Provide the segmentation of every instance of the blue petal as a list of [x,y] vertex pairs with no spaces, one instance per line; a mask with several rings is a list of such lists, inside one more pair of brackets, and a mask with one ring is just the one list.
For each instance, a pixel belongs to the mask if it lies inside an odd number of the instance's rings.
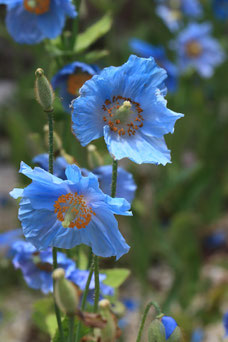
[[166,338],[166,340],[168,340],[170,336],[171,336],[175,329],[176,329],[177,325],[176,321],[171,317],[167,316],[163,316],[161,320],[165,328]]

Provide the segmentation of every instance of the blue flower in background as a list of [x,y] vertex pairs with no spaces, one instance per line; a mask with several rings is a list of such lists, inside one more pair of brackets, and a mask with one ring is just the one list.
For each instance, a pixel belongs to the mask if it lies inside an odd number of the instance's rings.
[[212,76],[214,71],[215,67],[223,62],[225,57],[220,45],[217,40],[211,37],[211,32],[212,26],[208,23],[199,24],[197,23],[190,23],[187,28],[180,33],[176,40],[173,44],[173,48],[177,51],[179,62],[179,66],[181,71],[183,72],[190,68],[194,69],[203,77],[207,78]]
[[[64,157],[58,157],[54,160],[53,167],[53,171],[54,175],[64,180],[66,180],[66,178],[65,171],[67,166],[69,165]],[[46,153],[42,154],[40,154],[34,157],[32,161],[34,162],[32,163],[38,164],[40,167],[46,171],[48,171],[49,163],[49,155]]]
[[228,311],[224,314],[223,319],[223,323],[225,331],[225,337],[228,337]]
[[71,0],[0,0],[0,4],[7,4],[7,9],[6,24],[9,32],[16,42],[23,44],[35,44],[40,42],[46,38],[53,39],[60,35],[63,29],[65,22],[67,16],[74,18],[77,14],[74,6]]
[[59,88],[61,98],[63,106],[66,111],[70,113],[71,112],[70,107],[71,101],[79,94],[79,90],[85,82],[91,78],[95,74],[99,73],[100,69],[95,65],[91,65],[81,62],[74,62],[63,67],[53,78],[52,81],[52,85],[54,89]]
[[75,165],[69,165],[66,169],[66,174],[67,180],[63,180],[53,175],[38,167],[32,169],[22,161],[20,172],[32,179],[32,183],[24,189],[15,189],[9,194],[15,198],[23,197],[20,202],[19,215],[25,237],[30,242],[38,249],[45,249],[48,247],[71,248],[77,245],[84,244],[90,246],[96,255],[106,257],[115,256],[119,258],[124,254],[128,252],[129,248],[118,229],[118,223],[113,214],[124,215],[133,215],[128,211],[131,205],[124,199],[116,198],[112,198],[105,194],[99,189],[99,185],[97,177],[91,173],[86,177],[82,176],[79,168]]
[[167,109],[164,97],[166,93],[166,88],[164,82],[167,76],[166,71],[158,66],[152,57],[146,59],[131,55],[127,63],[119,67],[109,67],[102,70],[100,74],[94,76],[84,84],[80,90],[80,96],[73,101],[72,124],[72,128],[74,133],[84,147],[93,140],[103,136],[111,155],[118,160],[126,157],[139,164],[143,163],[164,164],[170,162],[170,152],[167,148],[164,138],[164,134],[173,133],[176,120],[183,116]]
[[148,58],[153,56],[155,60],[158,65],[166,70],[168,76],[166,82],[167,87],[170,92],[172,92],[176,91],[177,87],[178,76],[178,72],[177,68],[173,63],[168,60],[164,47],[160,46],[154,46],[146,42],[135,38],[130,40],[130,46],[133,52],[137,54],[142,57]]
[[213,3],[213,7],[216,17],[222,20],[226,20],[228,17],[228,0],[214,0]]
[[[53,261],[52,252],[51,248],[44,251],[38,251],[31,243],[23,241],[18,241],[13,244],[11,248],[12,262],[15,267],[16,268],[21,270],[24,278],[28,286],[34,289],[39,289],[46,294],[53,291],[52,267]],[[75,269],[75,264],[72,260],[67,258],[65,254],[58,252],[58,265],[65,270],[65,275],[68,279],[70,275]]]
[[16,241],[20,240],[23,235],[22,229],[16,229],[8,231],[0,234],[0,251],[6,252],[7,254],[8,255],[9,255],[9,251],[11,247],[12,244]]
[[226,245],[226,236],[225,232],[221,230],[222,231],[217,230],[219,231],[215,231],[210,235],[205,238],[204,243],[207,248],[212,249],[218,248]]
[[172,335],[175,330],[177,326],[177,324],[175,320],[171,317],[167,316],[163,316],[161,320],[162,324],[164,325],[166,337],[166,340],[168,340],[171,335]]
[[169,0],[157,0],[157,5],[158,3],[156,10],[157,15],[163,20],[166,25],[171,31],[175,31],[179,29],[182,22],[183,18],[184,15],[191,18],[198,18],[201,16],[202,12],[202,8],[200,2],[197,0],[179,0],[175,1]]
[[199,329],[194,330],[192,334],[191,341],[192,342],[202,342],[204,337],[204,333],[202,329],[198,328]]
[[[76,269],[76,270],[72,272],[69,278],[72,282],[74,282],[83,292],[85,289],[86,285],[89,274],[89,270],[84,270]],[[110,286],[107,285],[103,283],[107,276],[105,274],[99,273],[100,287],[100,291],[102,296],[113,296],[114,294],[114,289]],[[93,275],[90,284],[89,289],[90,291],[89,298],[92,298],[94,293],[95,286],[95,282],[94,273]]]

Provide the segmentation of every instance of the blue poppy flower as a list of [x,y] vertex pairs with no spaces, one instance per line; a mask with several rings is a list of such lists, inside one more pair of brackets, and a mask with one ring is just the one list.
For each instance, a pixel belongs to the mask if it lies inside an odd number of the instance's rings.
[[202,329],[198,328],[199,329],[195,329],[192,334],[191,338],[191,342],[202,342],[204,337],[204,333]]
[[63,180],[38,167],[32,169],[22,161],[20,172],[32,179],[32,183],[24,189],[15,189],[10,193],[12,197],[17,198],[22,197],[19,210],[19,216],[26,239],[30,242],[38,249],[45,249],[48,247],[71,248],[82,243],[91,247],[95,255],[106,257],[115,256],[119,258],[124,254],[128,252],[129,248],[118,229],[118,223],[113,214],[124,215],[133,215],[129,211],[130,205],[125,199],[115,198],[114,199],[103,193],[99,188],[99,184],[96,176],[91,173],[86,177],[82,176],[79,168],[75,165],[69,165],[66,169],[66,174],[67,180]]
[[202,7],[199,1],[197,0],[190,0],[192,1],[186,0],[173,1],[169,0],[157,0],[158,5],[156,9],[156,12],[159,17],[163,20],[166,25],[171,31],[175,31],[179,29],[182,23],[184,15],[191,18],[198,18],[201,16],[202,12]]
[[[64,157],[58,157],[54,160],[53,167],[54,175],[64,180],[66,180],[65,169],[66,171],[67,166],[69,165]],[[49,165],[49,155],[46,153],[42,154],[40,154],[34,157],[32,161],[33,161],[33,163],[37,164],[43,169],[46,171],[48,171]]]
[[[76,270],[72,272],[69,278],[72,282],[74,282],[83,292],[85,289],[86,285],[89,274],[89,270],[84,270],[76,269]],[[110,286],[107,285],[102,282],[108,277],[104,274],[100,273],[99,275],[100,287],[100,292],[102,296],[101,300],[103,296],[113,296],[114,294],[114,289]],[[94,293],[95,287],[95,278],[93,273],[91,280],[89,288],[90,291],[89,298],[92,298]]]
[[218,18],[222,20],[226,20],[228,17],[228,0],[214,0],[213,2],[213,6],[214,12],[217,18]]
[[6,24],[9,32],[15,41],[22,44],[35,44],[40,42],[46,38],[53,39],[60,35],[63,29],[65,22],[67,16],[74,18],[77,14],[75,7],[70,0],[0,0],[0,4],[7,4],[7,9]]
[[91,65],[81,62],[74,62],[65,66],[53,77],[52,81],[52,85],[54,89],[59,88],[62,102],[64,108],[67,112],[71,113],[70,106],[71,102],[78,94],[79,90],[84,83],[91,78],[95,74],[99,73],[100,69],[95,65]]
[[166,339],[167,341],[171,335],[172,335],[175,330],[177,326],[177,324],[175,320],[171,317],[167,316],[163,316],[161,320],[162,323],[165,329]]
[[167,109],[164,97],[166,93],[166,89],[164,81],[167,76],[166,71],[158,66],[152,57],[146,59],[131,55],[127,63],[119,67],[111,67],[103,69],[100,74],[94,76],[84,84],[80,90],[80,96],[73,101],[72,124],[73,132],[84,147],[93,140],[103,136],[111,155],[118,160],[126,157],[139,164],[144,163],[165,164],[170,162],[170,152],[167,148],[163,135],[174,131],[174,125],[176,120],[183,116]]
[[[137,187],[134,181],[132,174],[120,167],[118,167],[117,176],[116,197],[121,198],[125,198],[130,204],[133,201]],[[100,189],[106,194],[110,196],[111,195],[112,173],[112,165],[106,165],[93,169],[92,172],[98,177],[99,185]],[[82,169],[83,175],[87,175],[89,171],[85,169]]]
[[[24,278],[29,287],[35,289],[39,289],[46,294],[53,291],[52,267],[53,261],[52,252],[51,248],[44,251],[38,251],[31,243],[23,241],[18,241],[13,244],[11,248],[12,262],[15,267],[16,268],[21,270]],[[67,258],[64,253],[58,252],[57,256],[58,258],[58,266],[64,269],[66,278],[69,278],[70,274],[74,271],[76,267],[75,263],[71,259]]]
[[212,26],[208,23],[199,24],[197,23],[191,23],[185,30],[180,33],[173,45],[177,52],[179,61],[179,66],[181,71],[183,72],[190,68],[194,69],[203,77],[207,78],[212,76],[214,71],[215,67],[223,62],[225,57],[224,53],[220,45],[217,40],[211,37],[211,32]]
[[[134,200],[135,192],[137,187],[134,181],[132,174],[120,167],[118,167],[117,182],[116,197],[124,198],[130,203]],[[98,178],[99,184],[100,189],[107,195],[111,195],[112,171],[112,165],[106,165],[97,168],[92,171]],[[66,179],[65,170],[68,165],[69,165],[64,157],[57,157],[54,162],[54,175],[64,180]],[[33,158],[33,162],[38,164],[42,168],[48,172],[48,154],[41,154]],[[87,176],[89,173],[88,169],[81,169],[83,176]]]
[[225,331],[225,337],[228,337],[228,311],[224,314],[223,319],[223,323]]
[[164,47],[160,46],[154,46],[146,42],[135,38],[130,40],[130,46],[133,52],[137,54],[142,57],[148,58],[149,57],[154,57],[155,60],[158,65],[166,70],[168,76],[166,82],[167,87],[170,92],[172,92],[176,91],[177,87],[178,76],[178,72],[177,68],[173,63],[168,60]]
[[0,234],[0,251],[4,250],[3,251],[4,253],[6,252],[9,257],[9,251],[11,247],[12,244],[16,241],[20,240],[23,234],[22,229],[14,229]]

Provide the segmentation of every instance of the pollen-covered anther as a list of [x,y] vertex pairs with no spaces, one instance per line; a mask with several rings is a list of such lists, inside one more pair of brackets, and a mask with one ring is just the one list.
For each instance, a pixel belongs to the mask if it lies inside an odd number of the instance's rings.
[[57,201],[55,201],[54,208],[57,215],[57,219],[62,222],[62,226],[65,228],[76,228],[78,229],[85,228],[90,222],[93,214],[94,216],[95,214],[91,208],[87,204],[85,200],[83,195],[78,195],[77,193],[71,194],[73,193],[67,193],[69,194],[59,196]]
[[132,99],[120,96],[113,96],[112,101],[107,99],[102,106],[102,110],[106,113],[103,117],[103,121],[108,124],[110,128],[113,132],[117,132],[120,136],[124,136],[127,132],[129,136],[134,136],[136,132],[139,128],[143,127],[142,121],[144,120],[141,114],[143,111],[141,107],[140,108],[140,103],[133,101]]
[[50,7],[50,1],[52,0],[24,0],[23,5],[24,3],[24,8],[28,11],[37,15],[41,15],[49,11]]

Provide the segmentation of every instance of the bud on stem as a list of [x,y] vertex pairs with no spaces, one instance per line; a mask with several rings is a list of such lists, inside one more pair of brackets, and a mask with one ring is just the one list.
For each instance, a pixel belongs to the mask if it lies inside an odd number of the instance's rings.
[[49,112],[53,111],[53,107],[54,95],[53,89],[50,83],[45,75],[43,69],[39,68],[38,68],[35,73],[36,78],[35,83],[35,95],[38,102],[41,106],[45,112]]

